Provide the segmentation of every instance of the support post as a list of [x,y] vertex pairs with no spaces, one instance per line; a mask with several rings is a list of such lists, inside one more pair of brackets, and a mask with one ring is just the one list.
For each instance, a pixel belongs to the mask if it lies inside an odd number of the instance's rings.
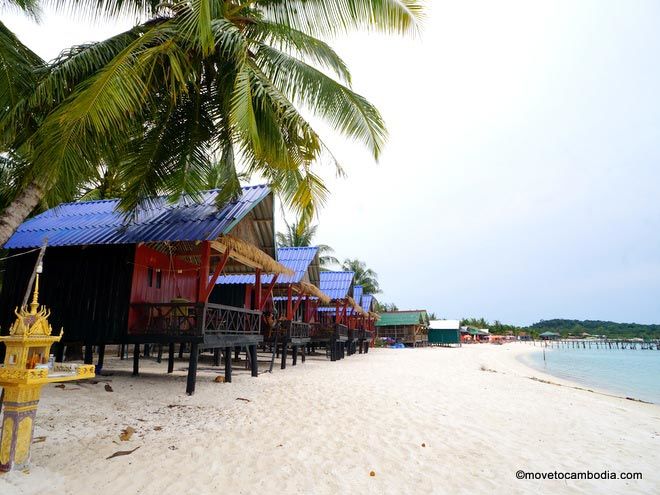
[[96,374],[100,374],[102,370],[104,362],[105,346],[105,344],[101,344],[98,349],[98,360],[96,368]]
[[225,376],[224,378],[226,383],[231,383],[232,367],[232,358],[231,347],[226,347],[224,348],[225,372]]
[[286,367],[286,363],[288,348],[288,344],[286,341],[282,343],[281,364],[281,369],[285,369]]
[[220,366],[220,348],[214,348],[213,353],[213,366]]
[[167,373],[171,373],[173,372],[174,364],[175,344],[170,342],[168,352],[168,366]]
[[93,347],[91,344],[87,344],[86,346],[85,344],[84,360],[84,364],[93,364]]
[[257,348],[256,344],[254,345],[249,345],[248,349],[250,356],[251,372],[251,376],[253,377],[257,377],[258,375],[258,367],[257,352]]
[[195,390],[196,380],[197,367],[199,355],[197,342],[193,342],[191,345],[188,370],[187,383],[186,393],[190,395],[194,394]]
[[133,365],[133,376],[138,376],[139,372],[139,364],[140,344],[135,344],[134,348]]
[[292,366],[296,366],[297,365],[298,347],[297,345],[294,345],[292,351]]

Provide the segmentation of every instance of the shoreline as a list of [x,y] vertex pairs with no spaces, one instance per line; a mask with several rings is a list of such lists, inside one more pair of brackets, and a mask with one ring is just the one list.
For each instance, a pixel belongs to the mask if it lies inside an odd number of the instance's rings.
[[[196,395],[185,396],[185,362],[177,360],[173,376],[165,373],[166,365],[145,358],[141,364],[141,377],[131,377],[132,362],[107,356],[107,374],[89,382],[44,387],[35,425],[35,437],[43,440],[33,445],[30,473],[13,472],[0,476],[0,493],[27,495],[42,493],[76,494],[89,491],[97,493],[208,493],[224,489],[244,493],[271,491],[288,494],[330,494],[349,491],[369,494],[486,492],[528,493],[532,492],[579,493],[609,490],[648,494],[660,486],[660,444],[660,407],[540,382],[545,377],[515,359],[527,346],[511,345],[479,345],[456,348],[378,349],[331,363],[324,355],[309,356],[304,364],[251,378],[250,372],[236,365],[233,384],[214,383],[219,371],[205,358],[201,363]],[[583,481],[517,480],[515,474],[518,469],[535,472],[601,470],[643,472],[643,481]],[[126,442],[119,437],[129,427],[135,431]],[[262,372],[269,364],[261,354]],[[119,451],[132,451],[127,455],[111,457]]]
[[[519,352],[514,359],[532,372],[542,375],[542,378],[532,377],[528,378],[553,385],[568,387],[575,389],[610,397],[647,404],[660,405],[659,403],[642,399],[638,397],[623,395],[618,391],[601,386],[596,385],[592,385],[582,382],[577,379],[573,380],[567,379],[539,369],[531,364],[525,361],[525,356],[535,353],[540,353],[544,349],[541,347],[535,347],[525,343],[530,349],[526,352]],[[517,345],[524,343],[515,343]]]

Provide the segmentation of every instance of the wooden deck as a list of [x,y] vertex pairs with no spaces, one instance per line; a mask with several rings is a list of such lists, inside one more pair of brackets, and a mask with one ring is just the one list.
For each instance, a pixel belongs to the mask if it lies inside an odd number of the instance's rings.
[[174,344],[190,344],[190,355],[188,371],[187,390],[188,395],[194,393],[199,352],[203,350],[214,350],[215,363],[219,365],[220,351],[224,354],[225,366],[225,382],[231,382],[232,364],[232,351],[246,348],[252,376],[258,375],[257,352],[257,345],[263,342],[261,331],[261,311],[252,310],[212,303],[136,303],[131,305],[131,310],[136,312],[136,323],[128,330],[127,343],[135,344],[133,372],[136,376],[139,372],[140,344],[169,344],[168,373],[173,371]]

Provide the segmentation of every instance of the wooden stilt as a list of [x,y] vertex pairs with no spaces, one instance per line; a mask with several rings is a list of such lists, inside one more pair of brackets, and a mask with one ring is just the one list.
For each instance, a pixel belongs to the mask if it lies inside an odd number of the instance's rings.
[[213,366],[220,366],[220,348],[214,348],[213,351]]
[[60,342],[57,346],[55,354],[55,358],[56,362],[63,362],[64,360],[64,345]]
[[85,346],[84,359],[84,364],[93,364],[93,346],[89,344]]
[[174,366],[175,344],[173,343],[169,343],[168,354],[168,366],[167,373],[172,373],[173,371]]
[[96,369],[96,374],[100,374],[103,368],[104,360],[105,349],[105,345],[103,344],[99,346],[98,351],[98,359]]
[[251,376],[253,377],[257,377],[258,375],[258,367],[257,350],[257,346],[255,345],[251,345],[248,349],[250,356],[251,372]]
[[134,348],[133,365],[133,376],[138,376],[139,372],[139,364],[140,344],[135,344]]
[[179,347],[179,359],[183,359],[183,356],[185,348],[185,343],[181,343]]
[[158,345],[157,359],[157,363],[161,363],[162,362],[163,350],[163,345],[161,344]]
[[297,345],[294,345],[292,349],[292,366],[296,366],[297,365],[298,347]]
[[282,343],[281,362],[281,369],[285,369],[286,367],[286,361],[288,349],[288,345],[287,341]]
[[301,347],[301,362],[304,363],[305,363],[306,357],[306,347],[305,345]]
[[198,348],[198,343],[194,342],[191,345],[189,360],[188,374],[187,379],[187,384],[186,393],[191,396],[195,391],[196,379],[197,367],[199,355]]
[[232,367],[232,358],[231,347],[227,347],[224,349],[225,371],[225,376],[224,378],[226,383],[231,383]]

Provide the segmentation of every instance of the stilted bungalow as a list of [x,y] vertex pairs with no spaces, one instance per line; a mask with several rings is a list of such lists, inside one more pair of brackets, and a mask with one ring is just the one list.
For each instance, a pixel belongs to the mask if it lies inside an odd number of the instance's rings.
[[281,368],[286,369],[286,361],[289,347],[292,353],[292,365],[296,365],[299,350],[304,363],[307,347],[311,341],[311,326],[316,320],[319,303],[326,304],[330,303],[330,298],[319,289],[320,279],[320,265],[317,247],[284,247],[277,250],[278,262],[292,271],[293,275],[261,275],[261,287],[255,286],[255,275],[224,275],[219,277],[212,298],[216,292],[222,293],[229,286],[238,286],[245,291],[246,302],[253,299],[256,292],[261,292],[261,308],[264,312],[262,323],[262,331],[264,345],[268,345],[281,354]]
[[377,338],[389,338],[401,343],[415,347],[428,345],[428,329],[429,319],[426,310],[411,310],[409,311],[397,311],[380,313],[380,319],[376,323]]
[[[364,351],[368,353],[369,346],[374,344],[376,334],[375,323],[379,320],[379,316],[375,311],[377,301],[372,294],[363,294],[360,303],[360,305],[366,314],[364,332]],[[362,352],[362,348],[360,348],[360,352]]]
[[348,340],[348,331],[349,309],[359,308],[352,297],[354,272],[348,271],[335,272],[331,271],[322,271],[320,275],[320,289],[331,298],[330,305],[318,308],[318,322],[312,326],[312,347],[318,346],[325,347],[329,354],[331,361],[335,361],[344,357]]
[[[198,202],[187,196],[172,204],[165,198],[155,198],[144,205],[129,222],[119,210],[117,200],[90,201],[63,204],[24,222],[4,247],[13,251],[37,248],[47,241],[41,290],[42,299],[52,311],[51,321],[55,328],[65,327],[63,344],[85,344],[85,363],[92,363],[92,346],[98,346],[98,367],[102,368],[105,344],[134,345],[133,374],[139,374],[140,345],[169,346],[167,373],[173,372],[175,344],[186,345],[189,350],[187,393],[194,393],[199,351],[223,349],[225,356],[225,381],[231,381],[231,351],[235,348],[247,348],[250,359],[252,375],[257,376],[256,346],[261,343],[261,302],[258,295],[247,304],[243,295],[228,290],[209,303],[209,297],[221,273],[256,273],[258,280],[263,273],[291,275],[291,271],[274,260],[273,196],[269,186],[244,187],[240,198],[219,208],[216,204],[217,191],[202,192]],[[5,279],[0,296],[0,325],[5,330],[14,307],[20,305],[37,252],[9,259],[5,266]]]

